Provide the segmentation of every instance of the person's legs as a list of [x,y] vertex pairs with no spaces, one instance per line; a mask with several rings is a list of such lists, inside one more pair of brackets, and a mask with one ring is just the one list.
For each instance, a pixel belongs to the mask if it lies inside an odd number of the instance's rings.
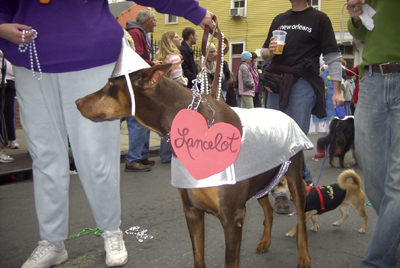
[[259,92],[256,92],[254,97],[253,98],[253,107],[261,107],[261,101]]
[[171,163],[172,153],[167,142],[166,143],[165,139],[161,138],[160,144],[159,155],[161,159],[162,163]]
[[52,242],[62,241],[67,239],[68,233],[68,211],[69,165],[67,136],[67,132],[61,107],[60,97],[60,90],[58,86],[58,79],[52,74],[43,74],[43,78],[40,82],[33,78],[31,71],[22,67],[14,67],[16,79],[16,86],[20,89],[17,91],[20,107],[20,117],[29,151],[33,161],[32,168],[34,180],[33,179],[36,211],[39,223],[40,233],[40,238]]
[[154,160],[147,160],[147,155],[149,151],[150,131],[146,129],[136,120],[134,116],[126,117],[126,118],[129,135],[129,149],[128,153],[126,157],[125,171],[130,172],[134,172],[151,171],[151,165],[154,165]]
[[12,141],[16,140],[16,133],[14,119],[15,119],[14,114],[14,109],[16,92],[15,87],[15,82],[11,80],[7,80],[7,83],[4,94],[5,98],[4,103],[4,115],[6,128],[7,132],[7,136],[9,141]]
[[242,95],[241,106],[241,108],[254,108],[253,99],[253,97],[251,96],[246,95]]
[[129,151],[126,157],[127,163],[131,163],[139,161],[145,159],[149,150],[149,143],[150,131],[146,129],[136,120],[134,116],[126,117],[129,134]]
[[[83,97],[102,88],[107,82],[107,78],[114,65],[112,64],[77,72],[58,74],[60,85],[64,86],[61,90],[62,94],[61,103],[65,120],[66,127],[78,173],[92,209],[97,226],[101,230],[115,230],[120,226],[121,222],[120,185],[120,136],[119,119],[110,120],[98,122],[94,122],[82,116],[77,108],[75,103],[76,99]],[[80,81],[71,88],[69,81]]]
[[378,214],[378,219],[373,237],[369,245],[365,258],[362,263],[363,267],[396,267],[400,237],[400,139],[399,134],[400,128],[400,73],[383,76],[379,73],[367,72],[363,76],[360,82],[359,100],[355,114],[355,145],[358,162],[363,172],[365,179],[365,191],[373,207]]
[[352,115],[351,105],[350,101],[345,101],[344,103],[344,107],[346,116],[348,116]]
[[[314,90],[310,84],[304,79],[300,78],[292,87],[292,90],[289,99],[288,109],[282,111],[293,119],[300,127],[306,135],[308,134],[310,123],[311,114],[312,110],[315,105],[316,101],[316,96]],[[279,105],[279,94],[268,92],[268,102],[267,107],[276,110],[280,110]],[[303,178],[308,184],[312,183],[312,176],[310,171],[305,162],[305,158],[303,157],[304,164],[303,165]]]
[[[62,241],[68,237],[68,213],[69,161],[67,136],[69,136],[75,160],[84,189],[92,209],[95,220],[98,228],[105,231],[119,229],[121,211],[119,187],[119,157],[120,153],[119,144],[119,124],[118,120],[94,123],[82,116],[76,108],[75,100],[99,89],[107,82],[107,78],[115,64],[110,64],[105,66],[77,72],[58,74],[43,74],[43,79],[38,81],[32,77],[31,71],[21,67],[15,68],[17,91],[21,110],[21,119],[28,146],[33,162],[34,186],[36,210],[39,222],[41,240],[38,246],[23,267],[30,267],[39,263],[44,266],[54,265],[66,261],[68,257]],[[123,258],[126,263],[127,255],[123,242],[122,232],[119,236]],[[79,81],[74,87],[70,87],[70,80]],[[107,253],[107,260],[117,255]]]
[[236,92],[237,102],[237,107],[241,107],[241,95],[239,94],[239,90],[238,88]]

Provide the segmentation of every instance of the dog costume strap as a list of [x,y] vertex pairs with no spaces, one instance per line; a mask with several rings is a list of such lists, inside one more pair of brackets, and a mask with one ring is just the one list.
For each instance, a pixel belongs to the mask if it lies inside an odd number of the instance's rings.
[[132,116],[135,115],[135,107],[134,102],[135,104],[135,99],[133,90],[132,85],[130,81],[129,73],[125,73],[125,78],[127,82],[128,87],[131,99],[131,112]]
[[326,209],[325,208],[323,197],[319,187],[315,187],[316,190],[320,199],[321,207],[321,212],[318,214],[322,214],[324,213]]
[[308,193],[313,186],[311,185],[309,185],[306,189],[306,193]]

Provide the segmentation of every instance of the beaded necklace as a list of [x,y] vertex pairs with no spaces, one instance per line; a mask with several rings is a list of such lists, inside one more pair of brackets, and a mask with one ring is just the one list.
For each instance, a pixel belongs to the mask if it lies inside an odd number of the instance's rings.
[[[210,87],[208,83],[207,70],[206,63],[207,59],[203,59],[204,61],[203,67],[202,67],[197,79],[201,81],[200,92],[201,94],[206,93],[206,94],[210,94]],[[222,91],[222,78],[223,74],[224,56],[224,52],[222,48],[221,50],[221,62],[220,71],[218,79],[218,88],[216,96],[216,99],[219,101]],[[224,35],[221,31],[221,37],[222,37],[220,42],[223,42],[224,39]],[[213,78],[216,79],[216,77]]]
[[[23,30],[22,33],[22,42],[19,46],[19,51],[23,53],[27,51],[29,48],[30,63],[32,74],[35,79],[40,80],[44,77],[43,76],[38,56],[35,41],[38,35],[37,31],[33,29],[32,29],[28,31]],[[32,35],[32,39],[28,44],[26,43],[25,42],[25,33],[35,32],[34,33],[33,37]],[[34,70],[34,62],[33,55],[35,56],[36,64],[39,74],[39,76],[37,76]]]

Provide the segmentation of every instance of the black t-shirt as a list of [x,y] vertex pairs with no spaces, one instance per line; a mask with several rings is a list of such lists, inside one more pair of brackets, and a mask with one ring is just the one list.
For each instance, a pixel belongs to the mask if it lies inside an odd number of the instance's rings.
[[269,48],[270,39],[274,30],[283,30],[287,32],[285,43],[286,43],[282,55],[275,55],[273,61],[286,66],[293,66],[301,63],[304,58],[308,58],[319,64],[319,58],[321,53],[325,55],[334,52],[340,52],[337,43],[330,19],[326,14],[311,7],[310,7],[302,11],[298,12],[290,10],[275,17],[272,23],[266,40],[263,46],[265,48]]

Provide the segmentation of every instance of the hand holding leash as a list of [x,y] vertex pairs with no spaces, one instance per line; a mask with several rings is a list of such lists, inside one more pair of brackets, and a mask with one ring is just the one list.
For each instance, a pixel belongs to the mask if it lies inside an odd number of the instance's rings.
[[212,29],[216,28],[215,27],[213,20],[214,20],[214,14],[207,10],[207,12],[201,23],[198,25],[203,29],[205,29],[206,26],[210,27]]

